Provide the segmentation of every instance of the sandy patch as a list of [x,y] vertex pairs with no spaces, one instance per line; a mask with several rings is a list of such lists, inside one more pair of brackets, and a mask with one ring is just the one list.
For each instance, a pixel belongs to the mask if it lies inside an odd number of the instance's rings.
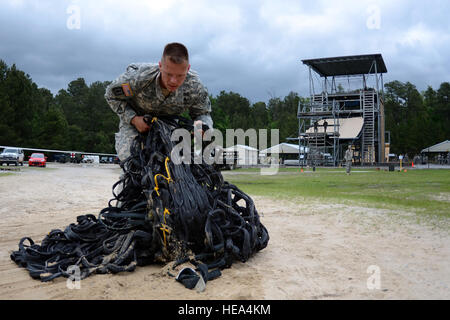
[[[271,238],[268,246],[245,263],[236,262],[230,269],[224,269],[221,277],[208,283],[205,291],[201,293],[187,289],[166,274],[166,268],[162,265],[139,267],[133,272],[114,275],[92,275],[81,282],[81,289],[67,289],[65,277],[46,283],[33,280],[25,269],[17,267],[9,258],[10,251],[17,249],[18,242],[22,236],[29,236],[39,243],[51,229],[62,228],[75,221],[78,215],[90,213],[96,214],[106,206],[111,196],[111,188],[121,172],[114,165],[87,166],[52,164],[48,165],[56,170],[25,169],[18,173],[0,178],[0,299],[7,299],[450,299],[450,237],[447,231],[412,222],[386,210],[360,207],[341,204],[324,204],[308,201],[276,201],[262,197],[253,197],[262,222],[267,228]],[[371,288],[379,282],[379,287]]]

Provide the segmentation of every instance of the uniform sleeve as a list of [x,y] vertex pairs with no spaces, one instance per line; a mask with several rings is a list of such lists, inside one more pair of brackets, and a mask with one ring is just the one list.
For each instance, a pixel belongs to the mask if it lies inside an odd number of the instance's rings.
[[[130,107],[130,100],[132,99],[133,95],[147,80],[147,74],[157,67],[155,66],[157,65],[145,63],[132,63],[127,68],[126,72],[121,75],[109,85],[106,87],[105,98],[111,108],[119,117],[124,123],[130,123],[132,118],[136,116],[136,112]],[[130,91],[128,95],[126,95],[123,86],[125,83]]]
[[200,120],[210,128],[213,128],[213,121],[210,114],[211,112],[211,103],[206,89],[199,81],[193,88],[191,92],[190,98],[192,99],[192,103],[189,107],[189,113],[191,117],[194,121]]
[[106,89],[105,98],[111,108],[119,117],[122,122],[127,123],[129,124],[134,116],[136,116],[136,112],[128,105],[128,101],[119,99],[113,94],[112,89],[114,87],[119,83],[116,82],[112,82]]

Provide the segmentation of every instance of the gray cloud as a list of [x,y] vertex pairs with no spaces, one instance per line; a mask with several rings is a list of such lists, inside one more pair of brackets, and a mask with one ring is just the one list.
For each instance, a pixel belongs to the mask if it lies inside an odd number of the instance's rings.
[[[267,100],[272,96],[285,96],[290,90],[305,96],[309,94],[307,68],[301,63],[301,59],[332,56],[372,53],[382,53],[388,69],[384,82],[396,80],[413,82],[421,91],[429,84],[435,88],[448,79],[450,44],[450,33],[447,14],[449,10],[448,1],[423,2],[419,1],[314,1],[210,1],[202,0],[180,1],[86,1],[15,0],[3,2],[0,14],[0,58],[10,64],[14,63],[30,75],[39,86],[48,88],[55,93],[77,77],[84,77],[87,82],[112,80],[125,70],[128,63],[141,61],[158,62],[164,43],[175,41],[185,42],[190,51],[192,68],[198,71],[203,81],[212,94],[216,95],[222,90],[238,92],[254,102]],[[80,9],[80,29],[68,30],[67,21],[71,15],[67,10],[72,4]],[[371,29],[367,20],[374,16],[370,8],[379,10],[379,26]]]

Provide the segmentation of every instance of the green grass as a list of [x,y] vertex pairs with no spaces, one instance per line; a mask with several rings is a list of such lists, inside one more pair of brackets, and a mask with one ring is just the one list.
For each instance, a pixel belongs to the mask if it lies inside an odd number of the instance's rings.
[[346,175],[344,169],[317,168],[314,173],[310,168],[301,173],[299,169],[293,168],[280,168],[278,175],[260,175],[260,169],[242,169],[233,171],[231,175],[225,173],[225,179],[241,188],[245,193],[270,197],[277,199],[302,199],[307,198],[353,204],[372,207],[399,210],[407,210],[411,212],[445,218],[450,217],[450,170],[409,170],[405,172],[390,172],[382,170],[368,169],[353,169],[351,175]]
[[1,173],[0,174],[0,178],[3,177],[8,176],[14,174],[10,172],[3,172]]

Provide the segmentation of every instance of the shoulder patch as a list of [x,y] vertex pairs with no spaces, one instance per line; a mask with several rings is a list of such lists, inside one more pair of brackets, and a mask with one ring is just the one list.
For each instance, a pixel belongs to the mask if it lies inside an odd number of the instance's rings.
[[115,97],[123,97],[124,95],[124,93],[122,87],[118,86],[111,88],[111,90],[112,92]]
[[121,85],[123,92],[123,94],[127,97],[129,97],[133,96],[133,91],[132,93],[131,87],[129,83],[126,83]]
[[124,99],[129,98],[133,96],[133,91],[132,93],[131,87],[129,83],[125,83],[125,84],[118,85],[116,86],[111,89],[113,94],[115,98]]

